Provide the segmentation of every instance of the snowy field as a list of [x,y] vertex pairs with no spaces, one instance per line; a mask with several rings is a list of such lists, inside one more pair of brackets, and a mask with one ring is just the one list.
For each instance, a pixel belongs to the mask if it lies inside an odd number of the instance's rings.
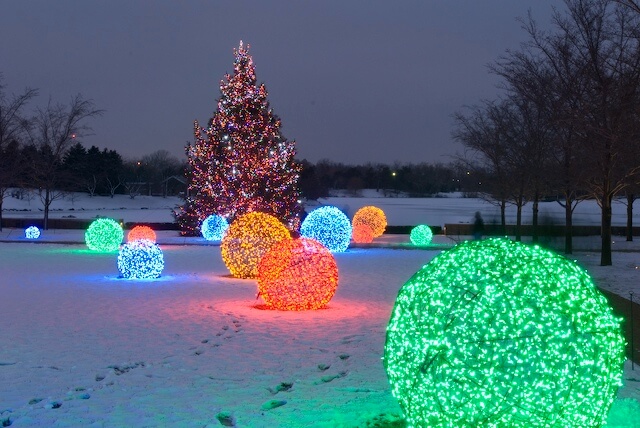
[[[82,242],[82,231],[47,231],[42,238],[66,243],[26,243],[19,230],[3,229],[0,258],[0,423],[17,427],[218,427],[222,426],[259,427],[398,427],[402,412],[392,395],[381,360],[387,324],[398,289],[422,266],[440,252],[440,248],[416,250],[372,247],[354,248],[336,256],[340,274],[338,291],[326,309],[306,312],[265,311],[256,297],[256,281],[231,278],[221,258],[219,245],[204,245],[202,238],[182,238],[172,231],[159,234],[167,267],[159,280],[131,281],[119,278],[115,255],[90,252]],[[579,251],[574,258],[590,272],[597,284],[624,296],[635,290],[640,297],[640,243],[617,243],[613,267],[598,267],[599,254]],[[640,368],[627,362],[620,390],[607,427],[640,427],[640,401]],[[139,216],[159,215],[173,205],[167,198],[138,198],[140,205],[115,209],[92,198],[93,207],[84,206],[90,216],[118,212],[125,221],[171,221]],[[377,242],[391,246],[408,240],[406,236],[386,236]],[[413,216],[388,208],[387,216],[403,222]],[[470,217],[478,205],[470,204],[451,213]],[[82,201],[75,200],[74,206],[59,213],[78,213]],[[444,236],[435,238],[442,247],[454,244]],[[416,207],[419,202],[410,200],[403,206]],[[354,210],[355,202],[346,202]]]

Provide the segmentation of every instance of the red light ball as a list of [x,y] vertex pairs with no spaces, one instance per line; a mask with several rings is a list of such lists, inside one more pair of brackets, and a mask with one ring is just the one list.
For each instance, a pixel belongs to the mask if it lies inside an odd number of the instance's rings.
[[372,230],[370,226],[366,224],[356,224],[352,229],[352,238],[354,242],[359,243],[370,243],[373,241],[374,235]]
[[136,240],[145,239],[155,243],[156,241],[156,233],[148,226],[139,225],[132,228],[129,232],[127,236],[127,241],[132,242]]
[[318,241],[308,238],[300,238],[281,241],[274,245],[262,258],[258,266],[258,290],[267,307],[272,309],[294,311],[319,309],[325,306],[335,294],[338,283],[338,271],[336,262],[332,253]]

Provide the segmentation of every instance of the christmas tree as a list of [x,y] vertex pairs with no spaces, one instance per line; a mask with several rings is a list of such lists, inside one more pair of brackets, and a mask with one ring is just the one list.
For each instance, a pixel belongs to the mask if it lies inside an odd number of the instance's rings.
[[296,142],[287,140],[280,132],[281,122],[270,108],[264,83],[257,86],[254,63],[248,52],[249,47],[240,42],[239,48],[234,50],[235,58],[233,75],[226,74],[220,85],[221,96],[218,101],[218,107],[205,130],[195,121],[194,132],[195,142],[186,146],[188,161],[187,175],[188,185],[188,197],[176,216],[183,235],[197,235],[200,223],[208,216],[214,214],[221,215],[231,222],[239,215],[254,211],[270,214],[281,220],[290,230],[296,230],[299,225],[302,208],[299,201],[300,196],[297,184],[301,167],[294,159]]

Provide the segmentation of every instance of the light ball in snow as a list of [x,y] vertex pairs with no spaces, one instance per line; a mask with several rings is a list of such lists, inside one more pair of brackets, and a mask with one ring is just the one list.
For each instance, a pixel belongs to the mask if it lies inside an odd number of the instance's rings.
[[352,222],[352,228],[362,224],[367,225],[370,227],[373,233],[373,238],[381,236],[385,231],[387,224],[386,216],[380,208],[373,206],[366,206],[359,209],[354,215]]
[[158,278],[161,274],[164,268],[164,260],[163,253],[159,246],[154,242],[144,239],[134,240],[123,245],[118,254],[117,263],[118,268],[123,277],[129,279],[151,279]]
[[231,224],[221,242],[221,252],[223,261],[233,276],[239,278],[255,278],[257,274],[257,266],[263,255],[277,242],[284,239],[290,239],[290,234],[287,228],[275,217],[261,212],[250,212],[236,218]]
[[153,229],[148,226],[142,225],[137,225],[130,230],[127,236],[127,241],[130,242],[137,240],[144,239],[154,242],[156,242],[156,234]]
[[352,233],[352,238],[354,242],[359,243],[371,243],[373,240],[373,232],[370,226],[366,224],[358,224],[353,226]]
[[223,217],[217,214],[213,214],[204,219],[202,223],[200,228],[202,236],[209,241],[221,241],[223,238],[229,227],[227,220]]
[[391,385],[410,426],[581,427],[598,427],[603,425],[620,383],[625,355],[625,341],[621,334],[620,320],[614,316],[606,299],[596,288],[587,272],[575,263],[549,250],[503,239],[490,239],[482,241],[468,241],[440,254],[408,280],[400,290],[388,324],[384,354],[384,363]]
[[316,209],[310,212],[302,223],[300,230],[301,236],[317,240],[332,252],[343,252],[347,250],[351,239],[352,229],[350,220],[344,213],[334,206],[325,206]]
[[418,225],[411,230],[410,235],[410,240],[413,245],[420,246],[425,246],[430,244],[432,240],[433,234],[429,226],[425,225]]
[[295,311],[320,309],[325,306],[335,294],[338,283],[338,268],[333,255],[324,245],[313,239],[302,237],[297,239],[286,239],[275,244],[262,258],[258,266],[258,290],[267,307],[279,310]]
[[38,227],[34,226],[29,226],[24,231],[26,240],[27,239],[37,239],[39,238],[41,233]]
[[109,218],[98,218],[91,223],[85,233],[85,242],[90,249],[96,251],[109,252],[117,250],[122,242],[124,235],[121,225],[114,220]]

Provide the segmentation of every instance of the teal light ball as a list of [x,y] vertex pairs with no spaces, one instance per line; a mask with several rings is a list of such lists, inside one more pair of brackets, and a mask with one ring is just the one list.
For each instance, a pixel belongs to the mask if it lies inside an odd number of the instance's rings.
[[124,233],[121,225],[113,219],[107,218],[98,218],[91,223],[85,233],[85,241],[87,245],[91,250],[103,252],[109,252],[116,251],[122,242],[124,237]]
[[549,250],[504,239],[464,242],[437,256],[405,283],[399,292],[388,326],[384,354],[384,363],[393,392],[403,410],[410,427],[599,427],[603,425],[620,383],[623,368],[625,340],[621,334],[620,320],[614,316],[606,299],[596,288],[587,272],[575,263]]
[[429,226],[425,225],[418,225],[411,230],[410,235],[410,240],[413,245],[420,246],[425,246],[430,245],[433,237],[433,234]]

